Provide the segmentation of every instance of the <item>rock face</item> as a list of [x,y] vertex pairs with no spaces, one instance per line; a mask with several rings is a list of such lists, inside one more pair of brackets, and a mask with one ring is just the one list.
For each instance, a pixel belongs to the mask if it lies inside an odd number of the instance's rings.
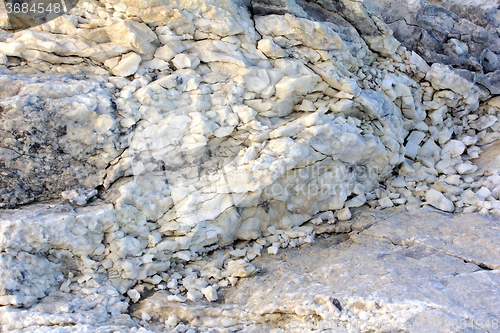
[[[0,185],[0,212],[1,278],[0,303],[7,306],[31,306],[44,296],[66,299],[69,293],[96,307],[94,295],[107,295],[99,298],[104,319],[123,313],[149,289],[164,290],[170,302],[217,301],[217,289],[259,271],[251,262],[266,246],[268,254],[313,241],[315,228],[302,225],[309,221],[333,232],[344,232],[355,208],[366,204],[379,209],[402,205],[411,210],[427,204],[446,211],[500,214],[500,177],[494,169],[482,178],[473,162],[484,146],[498,140],[500,101],[445,63],[427,63],[420,55],[400,45],[373,5],[365,1],[181,1],[134,2],[83,1],[70,13],[37,28],[18,32],[0,31]],[[43,325],[75,322],[65,314]],[[24,328],[34,325],[24,321],[11,327]],[[243,245],[224,250],[219,249],[236,243]],[[199,257],[212,251],[214,258]],[[22,207],[16,205],[51,200]],[[49,310],[58,313],[58,303]]]
[[378,8],[384,20],[394,32],[394,36],[409,49],[418,53],[428,62],[436,62],[453,66],[463,76],[487,89],[494,94],[500,94],[499,86],[500,64],[500,37],[498,32],[500,27],[500,12],[497,1],[481,1],[477,2],[440,0],[436,1],[402,1],[383,0],[374,2]]
[[[336,1],[296,0],[280,1],[252,0],[251,5],[255,15],[281,14],[288,13],[298,16],[322,22],[330,22],[337,26],[333,29],[337,30],[346,26],[345,21],[349,22],[356,30],[371,49],[384,55],[391,55],[395,53],[399,44],[392,36],[392,32],[383,21],[381,21],[376,8],[371,2],[346,0]],[[351,38],[357,34],[352,31],[350,31]]]
[[97,81],[76,78],[71,75],[42,75],[5,73],[1,75],[0,128],[2,139],[0,170],[0,207],[13,207],[17,204],[25,204],[30,202],[59,197],[62,191],[80,186],[89,186],[94,188],[102,184],[108,164],[121,153],[120,142],[121,134],[125,130],[119,126],[114,103],[108,91]]

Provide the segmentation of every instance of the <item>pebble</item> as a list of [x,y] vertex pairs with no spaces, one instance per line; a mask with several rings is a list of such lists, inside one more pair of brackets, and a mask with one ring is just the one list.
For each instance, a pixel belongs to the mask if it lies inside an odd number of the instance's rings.
[[429,189],[425,195],[426,201],[428,204],[440,210],[447,212],[452,212],[456,209],[455,208],[454,204],[441,193],[437,191],[434,189]]
[[482,200],[484,200],[488,198],[491,194],[491,192],[488,188],[483,186],[476,192],[476,196]]
[[474,165],[468,162],[467,162],[457,165],[456,168],[457,172],[462,175],[465,174],[469,174],[474,172],[477,170],[477,166]]
[[351,219],[351,213],[348,207],[342,209],[337,212],[337,216],[338,220],[342,221],[346,221]]
[[385,208],[389,208],[395,206],[389,197],[385,197],[378,200],[380,207]]

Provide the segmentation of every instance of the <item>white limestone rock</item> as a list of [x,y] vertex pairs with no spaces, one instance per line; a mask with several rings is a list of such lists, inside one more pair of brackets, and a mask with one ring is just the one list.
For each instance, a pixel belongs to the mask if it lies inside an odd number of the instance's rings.
[[380,205],[380,207],[385,208],[389,208],[395,206],[389,197],[384,197],[378,200]]
[[0,208],[52,198],[59,198],[62,191],[83,186],[95,188],[103,183],[108,164],[122,152],[121,143],[123,139],[118,121],[119,116],[113,107],[111,94],[99,81],[89,78],[79,78],[61,75],[37,75],[11,73],[0,77],[1,84],[0,105],[3,111],[0,115],[0,123],[2,146],[0,153],[4,175],[0,179]]
[[[375,324],[395,327],[418,326],[417,331],[430,320],[445,322],[465,320],[470,317],[481,316],[496,317],[498,313],[498,275],[495,271],[499,265],[497,244],[494,240],[498,235],[495,219],[487,216],[453,215],[424,209],[410,213],[392,210],[384,212],[372,210],[364,212],[351,223],[357,229],[347,235],[333,235],[325,239],[318,238],[317,243],[299,250],[284,249],[281,256],[264,255],[256,260],[256,264],[263,267],[262,273],[250,279],[240,280],[236,286],[227,288],[224,294],[224,302],[212,304],[209,308],[198,303],[173,304],[168,302],[165,292],[158,292],[140,303],[133,311],[133,315],[139,317],[145,311],[159,322],[173,317],[201,329],[208,327],[230,328],[245,319],[246,329],[265,331],[270,323],[289,331],[331,330],[331,327],[367,320]],[[293,314],[293,320],[277,316],[276,312],[285,309]],[[313,323],[307,320],[312,313],[321,317],[321,321]],[[457,296],[470,298],[466,305],[456,302]],[[469,297],[473,291],[482,293],[478,296]],[[477,284],[484,286],[483,290],[477,291]]]
[[273,42],[273,40],[268,38],[264,38],[260,40],[259,39],[257,46],[260,51],[265,55],[270,58],[281,58],[285,57],[286,53],[285,52],[280,46]]
[[88,203],[87,202],[98,194],[98,190],[88,187],[82,187],[80,188],[62,192],[61,194],[63,198],[67,200],[71,203],[79,206],[83,206]]
[[171,60],[176,69],[193,68],[194,68],[199,64],[199,60],[197,59],[192,59],[186,55],[181,53],[182,54],[178,54]]
[[[64,279],[61,272],[66,269],[63,265],[71,265],[80,266],[86,261],[97,268],[97,264],[88,258],[100,247],[104,237],[104,232],[114,225],[115,221],[114,210],[110,204],[95,203],[83,208],[73,208],[67,204],[63,205],[38,204],[24,209],[9,211],[5,211],[0,214],[1,226],[0,250],[2,250],[3,265],[0,269],[1,286],[8,287],[9,291],[0,296],[4,305],[11,304],[16,306],[33,304],[38,298],[46,297],[46,292],[57,290]],[[54,257],[45,258],[50,252]]]
[[214,62],[221,62],[233,64],[241,68],[247,67],[249,63],[242,53],[242,52],[236,45],[218,40],[203,40],[187,44],[187,48],[190,52],[198,54],[199,60],[207,63]]
[[204,17],[197,19],[194,24],[198,31],[201,31],[205,33],[212,33],[220,37],[224,37],[236,35],[244,32],[242,27],[236,20],[229,16],[226,20],[219,20],[220,12],[217,11],[216,8],[212,8],[211,10],[204,13]]
[[459,157],[460,156],[464,153],[465,149],[465,144],[460,141],[456,140],[452,140],[445,144],[441,152],[442,157],[443,156],[447,156],[453,158]]
[[429,189],[426,193],[425,197],[428,204],[436,208],[446,212],[452,212],[456,209],[452,202],[441,193],[434,189]]
[[267,251],[268,253],[273,255],[277,255],[279,250],[279,247],[275,245],[268,247]]
[[128,291],[127,294],[131,299],[134,303],[137,303],[141,297],[139,292],[137,290],[133,289],[132,289]]
[[[287,15],[283,17],[275,15],[256,17],[256,30],[261,34],[265,36],[282,36],[292,41],[302,41],[304,45],[313,49],[338,50],[342,48],[343,42],[337,33],[336,33],[331,29],[317,22],[312,21]],[[314,36],[310,34],[314,31]]]
[[158,38],[156,34],[145,24],[136,22],[132,20],[126,20],[115,24],[113,24],[106,28],[106,31],[109,37],[112,42],[126,47],[140,54],[152,56],[156,48],[154,45]]
[[136,73],[139,67],[141,61],[141,57],[137,53],[131,52],[122,57],[118,64],[111,69],[114,75],[122,77],[126,77],[132,75]]
[[204,288],[201,291],[205,297],[209,302],[213,302],[217,300],[218,300],[217,289],[213,286],[208,286]]
[[150,69],[157,70],[161,72],[170,69],[170,67],[169,63],[164,61],[165,60],[157,59],[156,58],[149,61],[143,62],[143,66]]
[[0,254],[0,279],[1,283],[0,294],[0,306],[12,305],[18,307],[25,306],[29,306],[36,303],[37,299],[47,296],[50,291],[57,290],[58,285],[63,281],[62,266],[54,263],[39,255],[34,255],[20,250],[16,255],[8,254],[4,252]]
[[483,186],[476,192],[476,196],[482,200],[484,200],[488,198],[491,194],[491,192],[488,188]]
[[178,54],[183,52],[186,48],[184,46],[180,41],[176,40],[171,40],[173,41],[169,41],[164,45],[158,48],[155,52],[154,57],[168,62]]
[[[367,203],[380,209],[405,204],[408,209],[420,208],[423,196],[429,205],[450,213],[456,210],[490,212],[500,209],[497,202],[499,181],[476,182],[475,167],[463,153],[477,158],[480,146],[498,138],[495,100],[477,108],[488,94],[439,63],[429,67],[422,58],[400,46],[368,2],[346,0],[305,4],[289,0],[277,5],[286,15],[269,14],[269,4],[253,1],[254,17],[240,1],[180,1],[165,5],[158,3],[108,3],[105,8],[85,2],[59,30],[53,23],[45,26],[43,31],[2,32],[0,50],[6,66],[1,68],[0,105],[4,114],[0,169],[8,175],[0,179],[2,208],[63,195],[74,204],[90,204],[82,209],[56,203],[0,212],[0,250],[7,255],[5,270],[25,265],[30,282],[16,281],[18,275],[7,273],[1,279],[15,292],[3,301],[14,306],[30,304],[52,292],[97,295],[113,295],[103,312],[118,315],[126,312],[130,301],[139,303],[141,294],[148,288],[160,289],[172,308],[218,300],[217,286],[229,286],[259,270],[249,261],[259,256],[266,245],[268,254],[285,254],[288,248],[312,242],[316,229],[345,233],[353,231],[351,209]],[[203,254],[233,243],[235,247],[216,255],[205,268]],[[77,277],[60,278],[67,255]],[[155,313],[145,308],[137,317],[147,322],[155,317]],[[42,269],[21,253],[42,257]],[[361,319],[369,318],[369,308],[352,312]],[[89,186],[89,193],[78,193],[82,186]],[[324,303],[336,313],[336,304]],[[98,188],[100,199],[91,201]],[[114,288],[100,290],[109,282]],[[298,315],[309,310],[297,307]],[[54,271],[53,280],[44,276]],[[179,324],[177,316],[168,322]]]
[[52,249],[68,250],[78,256],[88,256],[99,247],[104,237],[104,231],[113,226],[115,219],[115,212],[112,205],[99,202],[94,202],[85,207],[74,208],[67,204],[38,204],[15,210],[5,210],[0,213],[2,223],[0,227],[2,236],[0,240],[0,251],[21,251],[47,253]]
[[465,174],[470,174],[476,171],[478,167],[474,165],[469,162],[465,162],[458,165],[456,167],[457,172],[462,175]]
[[76,35],[77,31],[76,27],[78,23],[77,17],[73,15],[62,15],[42,25],[41,28],[46,31],[51,31],[49,32],[69,35]]
[[435,62],[431,67],[430,71],[427,73],[426,78],[436,90],[442,90],[449,89],[455,93],[461,95],[468,94],[468,98],[464,101],[467,105],[467,108],[472,111],[479,106],[478,97],[479,99],[478,88],[473,83],[460,76],[447,66]]
[[339,210],[337,214],[337,218],[341,221],[346,221],[350,219],[352,215],[348,207],[345,208],[340,210]]
[[7,56],[14,56],[19,57],[26,48],[26,46],[24,43],[16,41],[12,41],[14,42],[1,42],[0,45],[0,52],[1,52]]
[[491,196],[497,200],[499,200],[500,198],[500,185],[498,186],[496,186],[491,192]]

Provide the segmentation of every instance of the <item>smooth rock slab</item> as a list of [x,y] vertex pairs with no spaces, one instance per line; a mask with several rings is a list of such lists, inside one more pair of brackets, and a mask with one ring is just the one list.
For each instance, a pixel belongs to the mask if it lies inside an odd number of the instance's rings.
[[[176,314],[180,320],[201,325],[224,326],[244,332],[268,331],[279,332],[308,332],[312,330],[342,332],[369,332],[367,325],[378,325],[382,332],[478,332],[495,331],[477,328],[477,323],[499,319],[499,294],[497,286],[500,281],[500,268],[499,219],[469,214],[451,215],[425,209],[410,213],[394,209],[381,212],[370,210],[363,212],[349,222],[352,232],[329,237],[325,239],[317,238],[317,243],[297,249],[283,249],[278,256],[264,255],[252,262],[261,267],[261,273],[240,282],[236,287],[219,290],[219,298],[223,299],[220,305],[208,305],[187,303],[182,305],[165,302],[159,293],[141,303],[134,313],[148,312],[155,320]],[[463,330],[458,327],[461,321],[476,321],[476,328]]]

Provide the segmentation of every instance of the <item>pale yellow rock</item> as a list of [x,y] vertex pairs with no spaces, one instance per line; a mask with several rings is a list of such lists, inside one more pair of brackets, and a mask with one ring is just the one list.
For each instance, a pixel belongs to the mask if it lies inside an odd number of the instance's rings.
[[80,28],[76,30],[76,34],[81,37],[94,42],[97,43],[107,43],[111,41],[107,32],[106,28],[100,28],[90,29]]
[[284,16],[272,15],[256,17],[256,28],[258,32],[265,36],[283,36],[290,40],[302,41],[308,47],[321,50],[339,50],[345,47],[343,42],[339,35],[330,28],[323,24],[305,19],[292,16],[286,13]]
[[431,67],[426,76],[426,80],[432,83],[433,87],[438,90],[445,89],[449,89],[459,94],[464,94],[473,92],[477,89],[473,83],[460,76],[451,70],[448,66],[436,63],[431,66]]
[[72,35],[76,35],[77,33],[76,25],[78,24],[78,20],[76,16],[72,15],[62,15],[53,20],[46,23],[41,26],[43,30],[58,34]]
[[191,60],[187,55],[183,54],[177,54],[172,60],[173,65],[178,69],[191,68],[192,64]]
[[112,69],[117,66],[121,59],[121,57],[114,57],[109,59],[104,62],[104,65],[110,69]]

